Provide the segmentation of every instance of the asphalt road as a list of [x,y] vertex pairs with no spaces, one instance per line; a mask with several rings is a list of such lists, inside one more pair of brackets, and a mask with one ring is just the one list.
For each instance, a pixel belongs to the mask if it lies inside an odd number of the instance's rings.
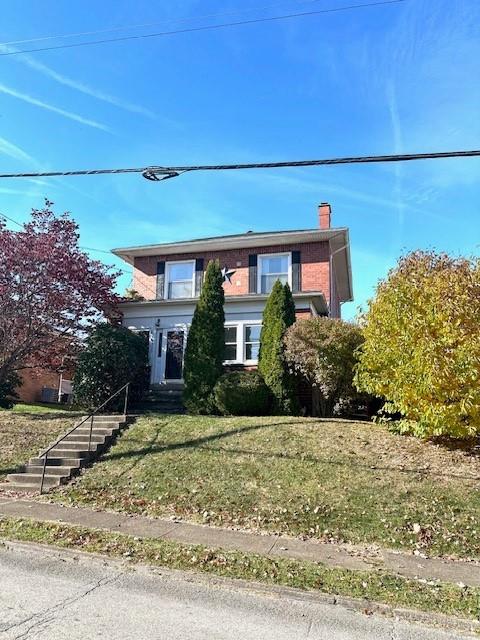
[[452,640],[466,636],[391,619],[378,615],[369,616],[340,606],[316,602],[312,597],[294,594],[291,590],[252,589],[213,579],[192,577],[187,573],[126,567],[120,563],[104,561],[95,557],[23,545],[9,546],[0,548],[0,639],[5,640],[49,639],[90,640],[94,638],[140,640],[146,639],[191,640],[239,639],[246,640],[386,640]]

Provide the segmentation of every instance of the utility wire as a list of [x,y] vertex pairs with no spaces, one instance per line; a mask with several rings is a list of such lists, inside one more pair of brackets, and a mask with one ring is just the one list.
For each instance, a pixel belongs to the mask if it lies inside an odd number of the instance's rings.
[[146,34],[131,35],[113,38],[58,45],[54,45],[46,47],[8,51],[0,53],[0,56],[9,56],[27,53],[39,52],[96,45],[133,40],[204,31],[208,31],[225,28],[277,21],[295,18],[359,9],[383,5],[398,4],[406,0],[380,0],[375,2],[338,7],[306,12],[286,14],[277,16],[258,18],[233,22],[210,25]]
[[[108,254],[111,256],[113,255],[111,251],[107,250],[90,247],[84,246],[79,246],[79,249],[91,251]],[[10,217],[3,213],[0,213],[0,218],[3,218],[11,222],[19,227],[23,228],[24,225],[16,220]],[[128,272],[124,272],[122,269],[122,273],[124,273],[128,275]]]
[[215,171],[270,168],[304,167],[328,165],[351,164],[385,163],[432,159],[451,158],[480,157],[480,150],[462,150],[456,151],[422,153],[332,158],[294,161],[205,165],[165,166],[153,166],[130,168],[96,169],[23,173],[0,173],[0,177],[5,179],[12,178],[56,177],[90,175],[140,173],[147,179],[156,181],[176,177],[184,173],[198,171]]
[[3,213],[0,213],[0,218],[3,218],[19,226],[19,227],[23,227],[23,225],[17,221],[12,218],[11,218]]
[[[236,15],[241,15],[254,12],[278,7],[279,4],[286,4],[287,0],[280,2],[272,3],[258,7],[252,7],[248,9],[199,15],[190,16],[178,18],[164,19],[160,21],[145,23],[125,25],[104,29],[62,34],[42,36],[34,38],[8,41],[0,43],[0,47],[4,46],[37,42],[72,38],[95,35],[156,26],[164,24],[173,24],[185,22]],[[296,0],[295,4],[311,4],[323,1],[324,0]]]

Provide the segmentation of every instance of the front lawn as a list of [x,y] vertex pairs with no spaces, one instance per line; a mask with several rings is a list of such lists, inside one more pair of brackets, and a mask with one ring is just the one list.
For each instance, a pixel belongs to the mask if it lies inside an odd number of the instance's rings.
[[251,529],[326,540],[379,544],[386,547],[399,547],[433,554],[480,558],[480,459],[470,452],[451,451],[441,446],[393,434],[373,424],[285,417],[235,418],[151,415],[139,419],[101,461],[71,485],[49,494],[47,498],[67,503],[155,516],[174,516],[218,526]]
[[12,407],[12,412],[22,414],[41,414],[39,415],[48,414],[64,414],[79,413],[78,409],[72,405],[64,404],[34,403],[17,403]]
[[[36,414],[30,410],[23,413],[18,413],[11,411],[0,410],[0,483],[8,473],[13,473],[31,457],[38,454],[41,449],[46,447],[58,436],[74,425],[75,418],[70,416],[66,417],[59,416],[58,412],[49,413],[43,412]],[[30,409],[33,405],[15,405]]]

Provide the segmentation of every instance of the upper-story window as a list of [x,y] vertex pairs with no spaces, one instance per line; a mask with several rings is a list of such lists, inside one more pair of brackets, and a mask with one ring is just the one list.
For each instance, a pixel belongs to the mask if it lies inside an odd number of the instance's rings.
[[176,262],[169,262],[166,266],[166,280],[165,284],[166,290],[166,297],[169,299],[184,298],[192,298],[194,295],[194,287],[195,265],[195,261],[180,261]]
[[291,253],[283,253],[277,254],[259,255],[258,266],[259,292],[264,293],[270,293],[277,279],[282,283],[290,283],[291,257]]

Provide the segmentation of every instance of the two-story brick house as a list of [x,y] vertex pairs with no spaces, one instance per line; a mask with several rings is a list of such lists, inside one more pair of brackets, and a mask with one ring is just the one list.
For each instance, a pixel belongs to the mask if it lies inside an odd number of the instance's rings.
[[341,317],[341,303],[352,300],[352,287],[348,228],[331,228],[331,209],[329,204],[323,202],[318,209],[318,227],[304,230],[265,232],[255,232],[171,243],[116,249],[112,252],[133,266],[133,287],[145,300],[122,302],[123,324],[133,330],[146,333],[149,337],[152,385],[182,381],[183,356],[189,328],[197,300],[201,290],[205,268],[210,260],[218,259],[225,275],[225,364],[253,366],[257,363],[262,316],[266,301],[276,279],[290,284],[295,302],[298,318],[315,315]]

